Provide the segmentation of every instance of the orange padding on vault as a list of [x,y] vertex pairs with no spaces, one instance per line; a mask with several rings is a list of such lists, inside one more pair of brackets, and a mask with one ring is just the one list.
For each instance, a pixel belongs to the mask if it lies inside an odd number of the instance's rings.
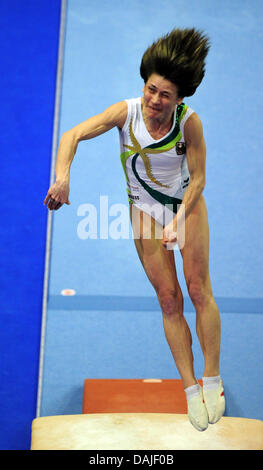
[[181,380],[173,379],[111,379],[85,379],[84,385],[82,414],[97,413],[168,413],[187,414],[187,406],[185,394]]

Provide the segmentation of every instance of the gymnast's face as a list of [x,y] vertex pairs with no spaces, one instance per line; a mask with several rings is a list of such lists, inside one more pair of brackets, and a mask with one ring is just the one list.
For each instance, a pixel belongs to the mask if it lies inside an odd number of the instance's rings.
[[143,99],[143,106],[144,112],[147,118],[151,120],[156,120],[159,122],[169,121],[172,117],[174,112],[175,106],[181,103],[184,99],[178,97],[178,91],[176,85],[171,82],[163,77],[157,74],[152,74],[148,79],[143,89],[144,96]]

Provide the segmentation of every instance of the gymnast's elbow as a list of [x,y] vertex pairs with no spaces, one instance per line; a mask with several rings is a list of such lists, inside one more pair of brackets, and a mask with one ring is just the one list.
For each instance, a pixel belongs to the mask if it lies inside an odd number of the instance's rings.
[[194,190],[198,196],[202,194],[205,188],[206,182],[206,180],[205,175],[198,175],[200,176],[191,177],[191,185]]

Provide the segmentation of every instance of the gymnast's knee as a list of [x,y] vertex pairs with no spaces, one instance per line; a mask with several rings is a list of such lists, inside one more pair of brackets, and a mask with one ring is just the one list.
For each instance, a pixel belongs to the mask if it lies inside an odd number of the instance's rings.
[[208,285],[207,287],[205,283],[200,280],[194,280],[196,281],[191,281],[187,283],[188,291],[190,297],[195,307],[200,307],[204,306],[208,302],[213,299],[213,297],[211,289]]
[[157,293],[159,301],[163,314],[164,315],[168,317],[175,317],[179,316],[183,314],[183,297],[181,291],[182,290],[175,291],[177,290],[161,290]]

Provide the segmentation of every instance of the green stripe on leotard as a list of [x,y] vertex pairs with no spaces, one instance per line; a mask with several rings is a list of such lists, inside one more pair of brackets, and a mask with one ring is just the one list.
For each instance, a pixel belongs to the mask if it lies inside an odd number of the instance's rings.
[[170,150],[175,147],[177,142],[181,139],[182,135],[180,129],[180,123],[188,108],[183,102],[182,104],[177,106],[176,115],[176,123],[172,132],[165,138],[159,142],[148,146],[143,149],[141,147],[134,135],[132,127],[132,119],[130,126],[130,136],[133,146],[124,145],[130,150],[121,154],[121,161],[127,181],[129,180],[126,171],[126,162],[129,157],[133,155],[132,162],[132,169],[136,178],[144,189],[157,201],[164,205],[168,204],[173,206],[173,211],[176,212],[177,208],[177,204],[181,204],[181,200],[164,194],[150,187],[145,181],[141,179],[136,169],[136,161],[139,155],[140,155],[144,163],[147,175],[151,181],[159,185],[167,188],[168,186],[164,185],[157,181],[152,173],[149,157],[146,155],[149,154],[162,153]]

